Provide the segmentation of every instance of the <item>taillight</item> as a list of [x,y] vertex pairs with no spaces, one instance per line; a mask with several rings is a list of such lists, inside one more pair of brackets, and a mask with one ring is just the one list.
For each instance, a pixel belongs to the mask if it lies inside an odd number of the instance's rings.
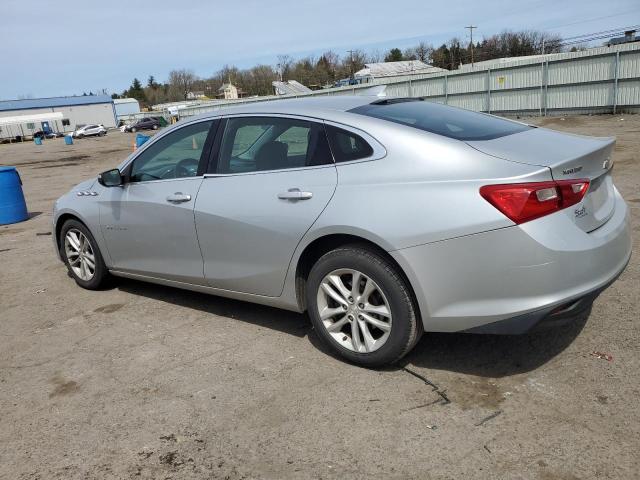
[[570,180],[494,185],[488,185],[480,188],[481,196],[514,222],[520,224],[555,212],[579,203],[587,192],[589,184],[589,179]]

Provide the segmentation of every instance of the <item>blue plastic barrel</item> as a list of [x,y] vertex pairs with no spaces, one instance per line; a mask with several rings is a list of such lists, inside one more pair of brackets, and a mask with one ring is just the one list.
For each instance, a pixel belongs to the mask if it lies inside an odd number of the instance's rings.
[[149,141],[150,136],[145,135],[138,133],[137,132],[136,139],[136,148],[138,148],[144,144],[148,139]]
[[16,168],[12,166],[0,167],[0,225],[15,223],[23,221],[28,218],[28,213],[24,196],[22,189],[22,182]]
[[73,139],[70,135],[66,135],[64,138],[66,146],[67,145],[73,145]]
[[42,138],[40,137],[35,137],[34,140],[35,144],[38,145],[42,145]]

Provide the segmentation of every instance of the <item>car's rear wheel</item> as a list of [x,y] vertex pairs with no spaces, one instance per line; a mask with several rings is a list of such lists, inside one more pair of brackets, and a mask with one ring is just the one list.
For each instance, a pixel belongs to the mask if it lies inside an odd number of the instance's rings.
[[319,336],[330,349],[351,362],[368,367],[377,367],[396,362],[412,349],[419,339],[423,330],[408,286],[395,265],[383,256],[365,246],[351,245],[336,249],[322,256],[313,267],[307,281],[306,297],[309,315]]
[[62,228],[60,235],[60,245],[61,255],[71,275],[79,286],[92,290],[97,289],[104,285],[108,277],[108,271],[98,246],[90,231],[80,222],[76,220],[67,220]]
[[153,125],[152,128],[153,130],[157,130],[158,129],[158,125]]
[[133,133],[135,133],[137,130],[137,128],[135,127],[133,127],[129,130]]

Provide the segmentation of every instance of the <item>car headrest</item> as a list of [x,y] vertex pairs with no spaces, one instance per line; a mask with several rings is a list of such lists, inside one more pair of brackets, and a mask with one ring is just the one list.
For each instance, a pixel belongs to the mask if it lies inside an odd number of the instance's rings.
[[264,144],[258,151],[255,158],[256,162],[256,170],[260,171],[265,170],[270,170],[282,168],[287,168],[288,164],[288,145],[282,142],[275,141],[271,141]]

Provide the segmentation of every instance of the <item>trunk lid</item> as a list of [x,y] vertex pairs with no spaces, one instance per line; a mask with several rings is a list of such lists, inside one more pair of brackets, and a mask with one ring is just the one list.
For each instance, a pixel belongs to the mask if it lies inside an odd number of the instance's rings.
[[582,202],[572,207],[574,221],[582,230],[589,232],[603,225],[614,213],[614,189],[610,173],[612,165],[612,153],[615,143],[615,138],[590,137],[558,132],[541,128],[533,128],[524,132],[484,141],[471,141],[465,142],[474,148],[487,154],[507,160],[524,164],[549,167],[554,180],[590,179],[589,189]]

